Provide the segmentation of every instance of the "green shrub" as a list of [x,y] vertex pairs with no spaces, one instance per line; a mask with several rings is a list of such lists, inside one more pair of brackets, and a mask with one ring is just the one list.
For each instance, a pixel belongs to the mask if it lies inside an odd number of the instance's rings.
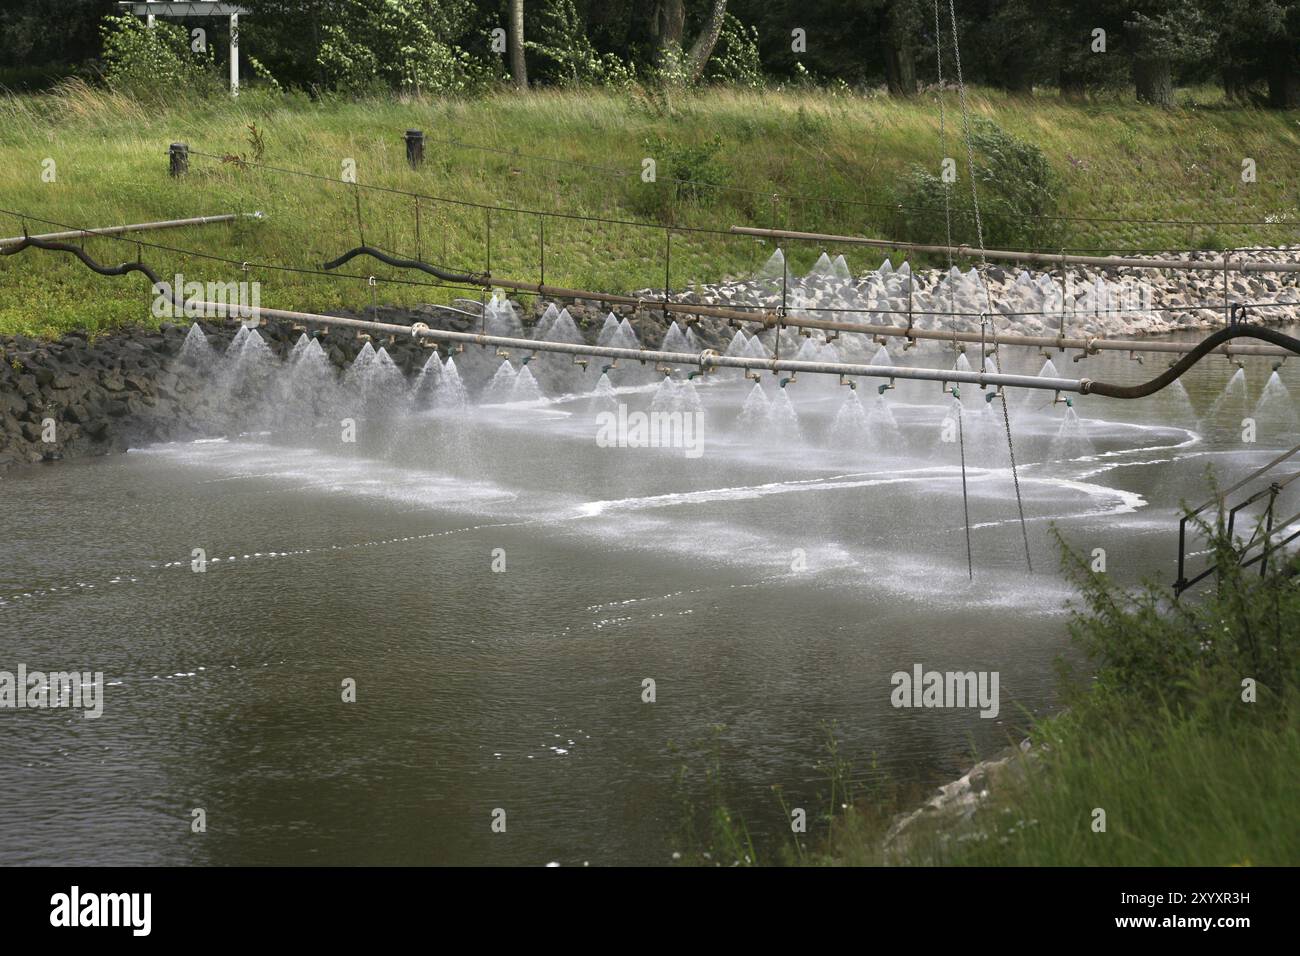
[[758,32],[756,27],[747,27],[735,16],[726,13],[721,32],[706,71],[706,81],[753,89],[762,88],[765,84],[758,42]]
[[525,40],[525,48],[541,59],[541,63],[534,62],[531,78],[560,86],[603,85],[626,90],[635,80],[635,68],[613,53],[600,54],[588,38],[585,24],[571,0],[546,0],[538,17],[537,41]]
[[357,96],[373,93],[386,87],[417,93],[444,94],[468,93],[483,86],[491,75],[491,66],[485,61],[476,59],[449,39],[457,35],[458,25],[473,14],[473,6],[465,0],[340,0],[337,19],[323,27],[318,62],[334,89]]
[[169,99],[181,92],[207,94],[214,92],[220,84],[211,45],[199,51],[192,50],[190,35],[185,28],[159,20],[150,29],[141,18],[129,15],[106,17],[102,23],[104,78],[110,87],[140,98]]
[[634,205],[640,211],[668,223],[675,221],[676,208],[683,203],[709,202],[716,198],[717,186],[723,185],[727,178],[727,170],[717,156],[722,146],[721,137],[716,137],[699,143],[678,143],[658,137],[645,139],[647,154],[656,162],[656,182],[648,183],[637,181],[633,187],[639,191]]
[[[1060,223],[1050,218],[1059,211],[1060,182],[1040,148],[1007,132],[988,119],[976,118],[972,124],[971,138],[984,243],[986,248],[1058,248],[1065,235]],[[954,243],[976,244],[978,239],[964,143],[959,131],[949,139],[948,149],[956,163],[957,182],[945,186],[938,174],[927,168],[914,166],[896,192],[903,238],[922,243],[943,243],[946,239],[944,193],[948,189]]]
[[1282,699],[1300,689],[1300,593],[1292,577],[1300,567],[1300,558],[1274,555],[1272,574],[1260,577],[1257,564],[1248,570],[1241,567],[1243,542],[1229,536],[1222,513],[1211,523],[1195,519],[1196,530],[1208,541],[1210,558],[1217,566],[1213,585],[1204,584],[1179,598],[1171,598],[1167,588],[1150,582],[1131,595],[1117,587],[1106,575],[1092,572],[1082,558],[1066,549],[1066,565],[1078,583],[1084,603],[1071,620],[1071,636],[1097,667],[1096,686],[1132,701],[1162,701],[1170,706],[1231,704],[1239,698],[1242,677],[1256,680],[1261,698],[1266,695]]

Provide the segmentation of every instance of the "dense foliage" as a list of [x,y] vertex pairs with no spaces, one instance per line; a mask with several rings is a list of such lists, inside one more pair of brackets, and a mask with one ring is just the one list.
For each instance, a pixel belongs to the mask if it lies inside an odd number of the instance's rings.
[[[243,46],[283,86],[312,92],[366,93],[377,88],[463,94],[496,84],[545,85],[656,83],[725,83],[749,86],[811,82],[852,88],[881,86],[902,97],[937,79],[936,46],[942,46],[947,82],[955,79],[956,65],[946,3],[939,3],[938,34],[932,0],[515,0],[241,0],[250,13],[241,23]],[[970,82],[1016,91],[1051,87],[1067,97],[1127,90],[1141,100],[1169,106],[1178,83],[1218,82],[1230,100],[1292,108],[1300,106],[1300,0],[958,0],[963,77]],[[112,0],[12,0],[0,25],[0,84],[42,87],[71,72],[101,74],[115,47],[101,35],[101,20],[117,11]],[[213,49],[224,48],[225,20],[178,21],[186,29],[198,23],[211,32]],[[524,33],[518,69],[512,68],[511,13],[517,9]]]

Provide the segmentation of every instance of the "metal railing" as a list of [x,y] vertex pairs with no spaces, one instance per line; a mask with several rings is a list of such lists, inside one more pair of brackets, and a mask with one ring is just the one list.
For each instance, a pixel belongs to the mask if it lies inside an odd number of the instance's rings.
[[[1273,540],[1274,528],[1280,525],[1275,520],[1275,506],[1280,493],[1300,476],[1297,471],[1255,492],[1228,509],[1226,528],[1230,541],[1234,532],[1237,514],[1266,497],[1268,501],[1259,523],[1248,541],[1237,551],[1238,563],[1243,568],[1259,564],[1261,577],[1266,576],[1270,555],[1300,537],[1300,528],[1280,540]],[[1186,575],[1186,534],[1188,522],[1213,506],[1222,509],[1230,496],[1300,453],[1300,445],[1296,445],[1195,509],[1189,511],[1180,519],[1179,532],[1178,576],[1173,585],[1175,594],[1179,595],[1218,570],[1219,564],[1213,563],[1190,579]],[[1284,530],[1300,521],[1300,512],[1279,523]],[[1260,549],[1258,553],[1251,555],[1256,548]]]

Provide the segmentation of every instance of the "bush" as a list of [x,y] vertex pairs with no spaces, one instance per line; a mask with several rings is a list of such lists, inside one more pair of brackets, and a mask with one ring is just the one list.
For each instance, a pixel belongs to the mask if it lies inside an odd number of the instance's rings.
[[[1019,139],[985,118],[974,119],[971,138],[975,155],[975,175],[985,246],[989,248],[1025,247],[1051,250],[1060,246],[1065,235],[1060,222],[1049,218],[1059,210],[1060,183],[1042,151],[1035,145]],[[946,242],[944,191],[949,190],[953,242],[976,245],[978,238],[963,143],[959,135],[948,145],[957,166],[957,181],[946,186],[935,172],[915,165],[895,195],[901,208],[899,225],[906,240],[927,243]]]
[[491,65],[475,58],[451,41],[458,24],[473,14],[473,6],[465,0],[342,0],[336,21],[323,26],[318,62],[334,88],[345,93],[365,95],[386,87],[422,94],[468,93],[482,86],[491,74]]
[[657,137],[648,138],[645,142],[648,156],[654,158],[656,165],[656,183],[637,182],[634,188],[639,189],[638,200],[633,204],[642,211],[668,223],[675,221],[675,210],[679,203],[713,199],[717,191],[714,187],[725,184],[727,169],[716,157],[722,146],[722,140],[716,136],[710,140],[694,144],[677,143]]
[[190,35],[185,28],[159,20],[151,29],[141,19],[133,15],[107,16],[102,24],[104,77],[110,87],[140,98],[170,99],[180,92],[205,94],[214,92],[223,85],[217,75],[211,44],[199,52],[191,49]]
[[1300,559],[1280,553],[1272,556],[1273,573],[1260,578],[1257,565],[1247,570],[1240,567],[1242,543],[1229,537],[1222,513],[1212,524],[1196,519],[1197,530],[1209,541],[1209,552],[1218,568],[1214,590],[1172,599],[1165,587],[1150,583],[1131,596],[1114,585],[1105,575],[1090,571],[1083,558],[1066,550],[1066,569],[1073,571],[1085,603],[1071,621],[1071,636],[1097,666],[1097,685],[1101,690],[1134,701],[1163,702],[1174,707],[1231,704],[1239,698],[1241,677],[1256,679],[1261,699],[1267,695],[1283,700],[1300,688],[1300,592],[1293,583]]
[[737,17],[726,13],[721,32],[706,71],[706,79],[710,82],[754,89],[762,88],[765,84],[758,42],[758,31],[756,27],[746,27]]
[[525,48],[540,57],[542,62],[534,65],[532,78],[560,86],[603,85],[626,90],[635,81],[635,68],[612,53],[599,54],[588,38],[584,22],[571,0],[546,0],[538,19],[538,41],[525,40]]

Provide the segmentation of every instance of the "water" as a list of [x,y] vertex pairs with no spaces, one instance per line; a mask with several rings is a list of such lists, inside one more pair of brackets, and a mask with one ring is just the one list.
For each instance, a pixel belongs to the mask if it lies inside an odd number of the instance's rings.
[[[1045,713],[1057,706],[1054,660],[1069,651],[1062,608],[1070,595],[1047,534],[1053,524],[1080,549],[1106,548],[1108,571],[1122,581],[1174,577],[1178,501],[1207,498],[1207,470],[1225,485],[1294,443],[1295,366],[1210,359],[1173,389],[1134,403],[1079,396],[1069,408],[1045,392],[1008,403],[1036,574],[1026,574],[1000,403],[971,385],[960,391],[975,575],[967,582],[959,449],[936,436],[955,403],[936,383],[862,381],[857,388],[728,372],[697,379],[592,363],[571,388],[541,363],[481,350],[422,357],[408,377],[373,344],[340,376],[309,337],[278,358],[254,329],[209,362],[215,408],[234,407],[206,441],[141,448],[126,455],[9,472],[0,478],[9,516],[0,565],[0,622],[8,666],[102,670],[109,685],[102,719],[31,710],[8,712],[0,753],[11,779],[0,813],[0,863],[521,863],[668,863],[678,822],[677,770],[687,765],[686,797],[708,806],[702,770],[718,754],[729,800],[761,842],[788,828],[771,786],[804,807],[823,796],[823,723],[833,723],[858,777],[887,774],[903,784],[934,785],[1013,738],[1022,712]],[[891,709],[889,674],[913,667],[1000,671],[1001,715]],[[595,414],[624,404],[635,410],[705,413],[705,453],[695,460],[672,448],[601,448],[595,441]],[[1116,354],[1059,366],[1095,379],[1134,382],[1153,373]],[[954,367],[953,353],[858,345],[879,363]],[[1258,412],[1258,441],[1188,422],[1188,411],[1209,419]],[[1036,374],[1042,354],[1003,347],[1003,371]],[[190,834],[192,808],[206,809],[208,833]],[[491,812],[507,810],[508,836],[490,832]],[[624,340],[632,331],[615,318],[600,334]],[[656,680],[657,702],[641,703],[643,679]],[[204,574],[190,570],[195,547],[211,559]],[[356,681],[357,703],[339,699],[346,678]],[[356,442],[341,440],[341,419],[355,420]],[[556,311],[545,334],[569,335]],[[760,344],[741,337],[733,354]]]

